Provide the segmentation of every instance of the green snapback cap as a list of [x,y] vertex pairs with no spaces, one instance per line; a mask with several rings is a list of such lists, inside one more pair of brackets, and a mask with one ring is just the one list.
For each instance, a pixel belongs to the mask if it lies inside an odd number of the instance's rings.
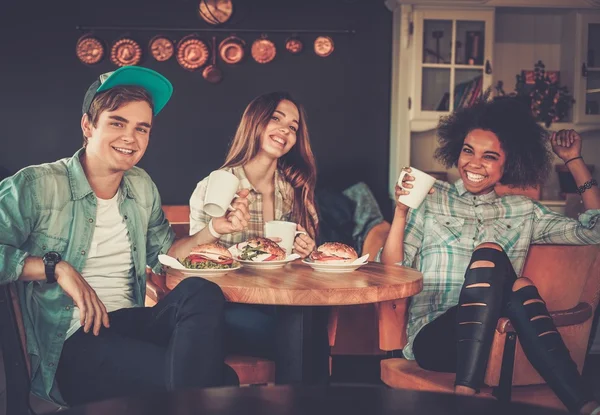
[[100,75],[96,81],[89,87],[85,95],[82,108],[83,114],[87,113],[93,100],[98,93],[105,91],[118,86],[136,86],[144,88],[152,98],[154,110],[154,116],[162,110],[169,100],[173,91],[173,87],[169,80],[159,73],[153,70],[147,68],[136,66],[124,66],[114,71]]

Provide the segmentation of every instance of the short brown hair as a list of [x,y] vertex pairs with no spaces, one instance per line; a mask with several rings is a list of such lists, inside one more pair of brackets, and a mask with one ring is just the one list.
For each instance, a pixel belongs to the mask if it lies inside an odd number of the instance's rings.
[[[118,86],[105,91],[98,93],[94,98],[87,113],[88,118],[95,128],[102,112],[107,111],[114,111],[131,102],[137,102],[142,101],[148,103],[154,114],[154,109],[152,99],[150,95],[144,88],[136,86]],[[88,139],[84,134],[83,139],[83,147],[87,147]]]

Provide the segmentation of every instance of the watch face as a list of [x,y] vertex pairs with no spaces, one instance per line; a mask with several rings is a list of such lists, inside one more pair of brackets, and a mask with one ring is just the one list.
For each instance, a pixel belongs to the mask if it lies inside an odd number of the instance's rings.
[[61,261],[61,255],[56,252],[53,251],[46,253],[43,258],[44,263],[47,265],[52,265],[57,263]]

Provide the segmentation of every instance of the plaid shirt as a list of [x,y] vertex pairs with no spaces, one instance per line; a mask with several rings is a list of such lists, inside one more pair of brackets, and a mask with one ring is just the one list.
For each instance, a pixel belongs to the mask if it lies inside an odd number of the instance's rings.
[[424,276],[423,291],[410,299],[407,331],[408,343],[402,352],[407,359],[414,359],[412,344],[419,331],[451,307],[457,305],[465,274],[475,247],[484,242],[498,243],[505,250],[517,274],[521,274],[530,244],[558,244],[581,245],[600,243],[600,226],[594,227],[600,216],[600,210],[590,210],[580,215],[579,220],[569,218],[554,212],[537,202],[523,196],[511,195],[500,197],[494,192],[477,196],[466,191],[463,183],[460,179],[454,185],[438,181],[435,185],[435,193],[427,197],[418,209],[409,211],[405,233],[404,259],[399,265],[412,267],[422,272]]
[[[259,236],[263,236],[263,227],[264,223],[263,216],[263,201],[262,194],[257,191],[247,178],[242,166],[239,166],[225,169],[233,174],[240,179],[239,190],[246,188],[250,189],[250,193],[248,197],[250,219],[248,224],[248,228],[241,232],[221,236],[219,241],[228,247],[236,243],[243,242],[252,237]],[[274,220],[291,221],[296,221],[291,217],[294,198],[294,194],[292,186],[286,181],[279,170],[276,170],[274,181],[275,190],[274,211]],[[203,229],[207,225],[211,218],[208,214],[204,212],[204,202],[208,181],[208,176],[198,183],[190,199],[190,236]],[[318,221],[315,208],[311,206],[307,208],[317,223]]]

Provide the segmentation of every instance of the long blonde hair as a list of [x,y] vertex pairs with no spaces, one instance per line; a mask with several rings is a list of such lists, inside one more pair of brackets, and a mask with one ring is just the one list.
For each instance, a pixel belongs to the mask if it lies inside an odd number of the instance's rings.
[[310,144],[304,108],[299,104],[286,92],[271,92],[257,97],[246,107],[222,168],[230,167],[243,166],[259,153],[261,142],[261,137],[279,103],[283,100],[291,101],[297,108],[300,114],[299,125],[296,135],[296,142],[289,152],[278,159],[277,168],[281,171],[284,178],[291,186],[294,192],[294,199],[292,211],[292,218],[302,225],[312,237],[316,238],[318,225],[308,207],[314,209],[314,189],[316,182],[316,162]]

